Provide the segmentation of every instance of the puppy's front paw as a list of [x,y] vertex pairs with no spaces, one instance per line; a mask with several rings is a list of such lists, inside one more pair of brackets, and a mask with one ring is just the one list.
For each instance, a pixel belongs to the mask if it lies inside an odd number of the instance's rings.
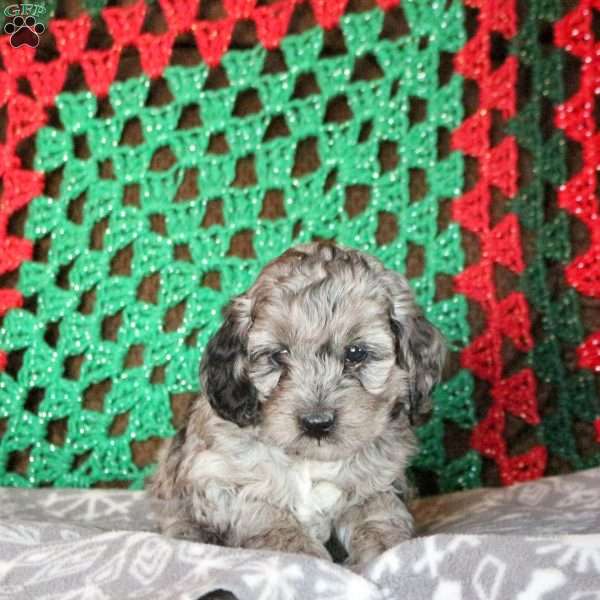
[[386,549],[380,546],[377,550],[371,549],[367,551],[362,555],[355,553],[351,554],[344,562],[344,566],[356,573],[361,574],[363,573],[368,564],[386,551]]
[[359,562],[350,561],[350,557],[342,564],[347,568],[353,572],[357,574],[362,575],[367,567],[369,561],[357,561]]
[[362,572],[368,564],[389,549],[409,539],[410,535],[405,531],[373,526],[364,526],[356,529],[353,537],[351,550],[347,559],[344,564],[349,568],[358,573]]
[[346,566],[358,572],[370,562],[389,549],[411,538],[413,531],[413,519],[405,505],[394,493],[381,493],[368,498],[363,504],[354,506],[344,513],[338,523],[338,527],[341,532],[349,553]]
[[274,529],[259,535],[254,536],[248,539],[243,543],[243,547],[251,549],[257,549],[295,553],[310,555],[323,560],[332,561],[331,557],[324,545],[311,537],[301,530],[297,529],[287,529]]
[[298,548],[287,550],[295,553],[299,553],[304,554],[328,561],[332,561],[331,556],[323,544],[315,540],[309,538],[303,542],[298,544]]

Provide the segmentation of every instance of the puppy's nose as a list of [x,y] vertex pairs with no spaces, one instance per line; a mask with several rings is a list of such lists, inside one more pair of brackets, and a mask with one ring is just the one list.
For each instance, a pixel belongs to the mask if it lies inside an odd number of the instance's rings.
[[335,422],[335,413],[329,410],[328,412],[312,413],[305,416],[300,419],[302,429],[306,435],[318,438],[326,436],[333,429]]

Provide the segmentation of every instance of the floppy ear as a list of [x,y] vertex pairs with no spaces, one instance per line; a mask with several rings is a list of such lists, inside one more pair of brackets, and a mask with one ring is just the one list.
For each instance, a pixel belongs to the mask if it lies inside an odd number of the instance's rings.
[[224,323],[209,341],[201,363],[201,378],[204,390],[211,406],[219,416],[235,423],[242,427],[256,423],[259,418],[259,406],[256,389],[249,380],[247,372],[247,337],[250,318],[243,315],[244,297],[233,300],[225,311]]
[[440,380],[446,354],[446,346],[441,334],[423,315],[416,303],[407,281],[401,274],[386,269],[384,276],[390,296],[391,303],[390,316],[392,329],[396,338],[397,359],[401,367],[409,372],[409,416],[412,423],[419,414],[424,414],[432,408],[430,396],[433,386]]

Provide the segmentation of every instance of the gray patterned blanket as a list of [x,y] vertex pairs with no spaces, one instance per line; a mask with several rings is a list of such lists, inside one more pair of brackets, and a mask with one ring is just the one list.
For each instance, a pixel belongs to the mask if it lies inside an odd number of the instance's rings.
[[600,600],[600,468],[572,475],[546,479],[506,489],[486,489],[420,500],[414,506],[421,535],[385,553],[357,575],[338,565],[302,556],[223,548],[169,539],[155,533],[151,504],[142,492],[107,490],[36,490],[0,489],[0,599],[104,600],[108,598],[129,599],[198,599],[218,589],[227,590],[240,600],[379,600],[390,599],[417,600]]

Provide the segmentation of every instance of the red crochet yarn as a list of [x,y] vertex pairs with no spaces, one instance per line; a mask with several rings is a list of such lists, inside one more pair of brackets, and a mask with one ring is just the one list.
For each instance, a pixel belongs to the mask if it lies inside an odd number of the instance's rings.
[[[590,244],[587,251],[575,257],[565,270],[566,279],[578,292],[600,299],[600,213],[597,194],[597,171],[600,166],[600,134],[594,116],[594,104],[600,101],[597,95],[600,88],[600,43],[596,41],[592,27],[592,9],[600,10],[600,0],[580,0],[579,4],[555,24],[555,44],[575,56],[581,61],[580,86],[573,96],[557,108],[555,118],[556,127],[562,128],[568,137],[581,145],[583,165],[581,171],[575,175],[559,189],[558,200],[560,206],[583,222],[588,229]],[[579,367],[600,372],[600,330],[589,336],[578,348]]]
[[[0,275],[17,269],[22,262],[32,257],[32,246],[28,241],[8,233],[8,225],[10,217],[29,202],[34,196],[40,194],[43,188],[43,177],[37,173],[21,169],[21,162],[16,152],[19,143],[36,132],[47,121],[44,107],[48,100],[50,85],[45,90],[41,78],[39,69],[29,69],[34,57],[34,49],[24,46],[16,49],[8,44],[8,37],[4,36],[0,41],[0,52],[6,71],[0,74],[0,107],[7,106],[7,124],[5,142],[0,145],[0,176],[3,180],[3,192],[0,198]],[[3,289],[0,293],[0,316],[4,315],[8,310],[22,305],[22,296],[17,290]],[[30,80],[33,93],[41,93],[39,100],[33,100],[27,96],[18,92],[17,79],[24,75]],[[0,351],[0,371],[6,367],[6,354]]]
[[517,19],[514,0],[467,0],[465,4],[479,9],[477,31],[455,58],[455,70],[478,84],[480,103],[477,111],[466,119],[453,134],[452,146],[479,161],[479,178],[475,186],[453,202],[453,219],[479,237],[481,252],[480,259],[455,278],[455,289],[480,304],[486,316],[486,330],[461,353],[461,364],[492,385],[492,404],[487,414],[474,429],[471,440],[472,447],[486,457],[495,461],[503,484],[537,478],[543,474],[547,458],[546,447],[538,446],[523,454],[511,458],[504,435],[505,411],[531,424],[537,424],[540,420],[536,403],[536,380],[532,369],[525,369],[510,377],[503,377],[504,368],[501,350],[503,336],[511,340],[516,349],[526,352],[534,346],[530,331],[529,306],[523,294],[515,291],[502,299],[498,299],[493,276],[495,265],[501,265],[517,274],[524,270],[518,219],[510,213],[493,226],[490,215],[491,191],[494,187],[510,199],[516,195],[518,149],[514,136],[506,136],[493,147],[490,139],[493,109],[499,111],[503,119],[507,120],[515,115],[515,95],[518,63],[515,57],[509,56],[497,69],[493,68],[491,60],[491,35],[499,32],[507,41],[516,34]]
[[600,371],[600,330],[590,335],[577,349],[578,361],[578,365],[583,368],[592,369],[590,370]]

